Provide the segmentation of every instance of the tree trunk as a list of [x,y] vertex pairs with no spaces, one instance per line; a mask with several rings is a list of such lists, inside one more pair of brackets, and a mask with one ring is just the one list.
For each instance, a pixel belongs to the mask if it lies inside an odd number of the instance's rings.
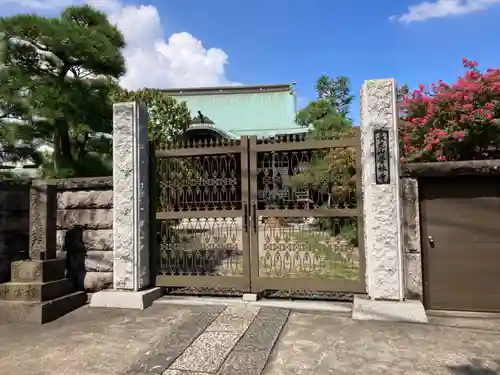
[[[54,162],[54,168],[55,172],[58,177],[61,170],[70,167],[72,159],[71,147],[69,133],[69,126],[64,118],[56,118],[54,124],[55,129],[54,134],[54,154],[53,158]],[[62,86],[64,84],[65,78],[71,67],[70,62],[65,62],[59,74],[59,78]]]
[[54,171],[56,175],[57,175],[62,167],[61,152],[61,146],[60,133],[57,127],[57,125],[54,130],[54,148],[53,155]]
[[69,125],[64,121],[61,122],[60,132],[61,136],[61,149],[64,160],[68,162],[72,160],[73,158],[71,150],[71,146],[69,132]]
[[69,133],[69,127],[67,123],[62,119],[57,119],[54,124],[55,125],[54,138],[54,154],[53,158],[54,162],[54,169],[57,177],[59,177],[60,172],[71,165],[72,157],[70,140]]

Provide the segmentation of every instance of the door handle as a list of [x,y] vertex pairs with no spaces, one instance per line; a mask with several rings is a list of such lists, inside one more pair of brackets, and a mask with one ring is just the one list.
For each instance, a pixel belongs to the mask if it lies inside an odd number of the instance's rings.
[[428,236],[428,241],[431,247],[434,247],[434,240],[432,236]]
[[252,214],[252,218],[253,228],[254,232],[257,232],[257,218],[256,213],[257,209],[256,204],[253,200],[252,205],[252,210],[253,210]]
[[243,213],[243,223],[244,231],[247,232],[248,232],[248,218],[249,220],[248,214],[248,210],[247,203],[244,203],[243,208],[244,212]]

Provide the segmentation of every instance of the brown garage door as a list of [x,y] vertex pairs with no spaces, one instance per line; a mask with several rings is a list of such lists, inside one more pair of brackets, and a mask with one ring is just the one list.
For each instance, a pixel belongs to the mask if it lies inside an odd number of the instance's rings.
[[419,182],[420,187],[423,256],[424,298],[426,308],[440,310],[500,311],[500,178],[487,177],[462,177],[464,178],[444,179],[438,178],[424,179]]

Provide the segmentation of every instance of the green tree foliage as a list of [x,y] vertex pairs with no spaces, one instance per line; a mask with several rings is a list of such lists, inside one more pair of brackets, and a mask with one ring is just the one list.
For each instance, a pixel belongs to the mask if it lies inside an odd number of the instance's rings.
[[[121,51],[125,44],[123,36],[117,28],[109,23],[105,14],[88,6],[66,8],[58,18],[48,18],[35,15],[24,14],[0,18],[0,33],[2,37],[2,57],[0,73],[0,117],[0,137],[11,159],[28,159],[39,165],[46,161],[46,175],[59,177],[95,175],[105,173],[110,168],[102,163],[109,146],[109,140],[100,135],[112,133],[110,93],[115,89],[117,79],[125,73],[125,63]],[[52,157],[47,159],[37,148],[42,144],[54,145]]]
[[191,121],[190,112],[185,102],[178,102],[173,98],[166,95],[160,90],[152,89],[143,89],[135,91],[129,91],[121,89],[116,89],[111,96],[113,102],[119,102],[139,100],[147,105],[149,117],[148,125],[149,133],[149,138],[157,144],[164,144],[178,139],[188,127]]
[[[349,208],[356,207],[356,157],[354,148],[333,148],[322,152],[314,151],[311,155],[309,168],[293,176],[291,180],[292,186],[297,189],[308,189],[316,194],[321,193],[324,203],[337,208]],[[349,80],[346,76],[334,79],[323,76],[318,79],[316,86],[317,98],[297,114],[297,122],[303,126],[307,126],[311,129],[308,135],[308,139],[338,139],[351,138],[355,135],[352,126],[352,120],[348,118],[349,108],[350,103],[355,99],[349,90]],[[336,225],[338,221],[328,218],[318,220],[318,226],[330,229],[337,236],[341,230],[345,235],[349,232],[348,239],[353,245],[357,245],[357,233],[356,228],[352,226],[352,221],[347,220],[341,221],[341,226]]]
[[350,93],[350,81],[348,77],[342,76],[335,78],[333,78],[323,75],[317,79],[315,88],[318,95],[318,99],[323,99],[330,103],[335,109],[337,113],[344,117],[347,117],[350,109],[350,106],[355,97]]
[[397,88],[397,94],[396,94],[398,103],[399,102],[403,102],[408,95],[410,94],[410,90],[408,85],[407,84],[403,84],[403,85]]
[[338,113],[334,105],[325,99],[318,99],[310,103],[297,114],[296,122],[300,125],[306,127],[310,127],[313,132],[318,136],[321,133],[334,135],[349,129],[352,125],[351,121],[345,116]]
[[326,132],[333,134],[342,132],[352,127],[352,122],[348,117],[349,109],[354,97],[349,90],[349,79],[346,77],[331,78],[326,76],[322,76],[317,80],[316,87],[317,98],[309,104],[297,114],[296,121],[299,125],[312,128],[313,132]]
[[[324,76],[320,76],[316,84],[317,100],[313,101],[297,114],[297,121],[300,125],[309,127],[310,131],[307,137],[310,139],[339,139],[353,136],[352,127],[352,122],[348,117],[349,105],[354,99],[349,90],[349,79],[346,77],[339,77],[335,79]],[[325,185],[324,176],[328,175],[330,168],[344,167],[343,163],[339,163],[339,157],[347,162],[351,160],[354,155],[345,155],[341,156],[338,152],[344,152],[347,150],[332,150],[330,154],[325,157],[315,157],[309,169],[297,175],[293,180],[295,184],[305,187],[309,185],[318,188]]]

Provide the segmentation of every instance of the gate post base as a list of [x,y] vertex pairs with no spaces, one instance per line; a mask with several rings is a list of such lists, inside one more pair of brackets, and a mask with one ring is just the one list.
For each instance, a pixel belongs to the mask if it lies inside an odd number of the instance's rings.
[[154,301],[162,296],[162,290],[158,287],[139,291],[113,290],[103,290],[93,294],[90,300],[90,307],[122,308],[131,309],[138,309],[142,310],[151,306]]
[[242,297],[244,302],[256,302],[258,300],[258,296],[257,294],[249,293],[244,293]]
[[361,296],[355,295],[352,310],[352,319],[357,320],[385,321],[398,322],[428,323],[428,319],[423,305],[421,301],[415,300],[391,301],[372,300],[365,296]]

